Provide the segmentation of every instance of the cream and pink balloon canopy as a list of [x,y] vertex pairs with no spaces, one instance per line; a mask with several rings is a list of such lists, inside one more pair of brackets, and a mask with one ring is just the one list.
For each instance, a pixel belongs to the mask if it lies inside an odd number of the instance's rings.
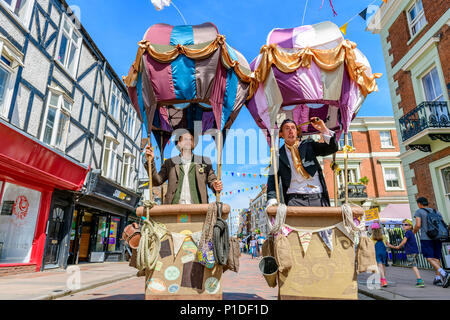
[[[247,103],[247,107],[260,129],[267,129],[266,133],[270,145],[270,130],[278,127],[284,119],[288,118],[294,120],[298,124],[304,123],[312,117],[319,117],[326,123],[327,127],[337,132],[338,139],[342,132],[347,132],[350,123],[356,115],[367,94],[377,90],[376,78],[381,74],[373,74],[368,60],[353,42],[344,39],[342,33],[336,25],[330,22],[316,24],[287,29],[274,29],[267,35],[267,43],[261,49],[260,55],[250,64],[256,84],[250,91],[250,99]],[[311,125],[302,126],[302,133],[307,135],[317,133]]]

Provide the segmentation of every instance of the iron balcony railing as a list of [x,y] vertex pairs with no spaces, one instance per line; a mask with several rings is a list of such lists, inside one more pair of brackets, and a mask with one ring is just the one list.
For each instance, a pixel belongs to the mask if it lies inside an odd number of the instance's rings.
[[[366,192],[366,187],[365,185],[353,184],[349,184],[348,187],[348,197],[351,198],[367,198],[368,196]],[[342,191],[340,193],[340,199],[344,199],[345,197],[345,191],[344,187],[342,187],[338,190]]]
[[447,101],[427,101],[421,103],[414,109],[399,119],[400,128],[403,142],[407,140],[428,128],[450,128],[450,117]]

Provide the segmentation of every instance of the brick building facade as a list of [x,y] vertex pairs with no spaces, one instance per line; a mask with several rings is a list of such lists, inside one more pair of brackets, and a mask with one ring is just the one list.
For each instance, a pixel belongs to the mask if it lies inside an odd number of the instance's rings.
[[[348,143],[356,150],[348,155],[348,161],[349,201],[361,205],[366,209],[377,207],[381,210],[391,203],[396,204],[408,202],[403,171],[401,165],[399,146],[393,117],[357,117],[352,121],[348,135]],[[343,135],[339,141],[340,151],[336,153],[336,161],[342,170],[337,180],[338,200],[338,205],[342,204],[345,199],[344,178],[344,154],[342,150],[344,143]],[[333,174],[331,168],[332,156],[322,158],[321,162],[331,202],[335,204],[335,190]],[[350,185],[354,183],[358,183],[363,176],[368,178],[367,185]]]
[[394,115],[399,136],[401,158],[405,174],[409,202],[412,210],[417,209],[416,198],[423,195],[428,198],[431,206],[437,208],[448,222],[450,217],[450,115],[448,106],[450,82],[450,37],[450,0],[389,0],[375,13],[368,26],[368,30],[380,35],[386,67]]

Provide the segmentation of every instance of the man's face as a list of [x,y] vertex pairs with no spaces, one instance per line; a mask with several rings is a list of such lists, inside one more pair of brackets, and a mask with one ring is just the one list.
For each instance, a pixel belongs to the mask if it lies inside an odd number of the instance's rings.
[[282,128],[281,129],[281,136],[285,141],[286,144],[292,145],[296,142],[297,138],[298,131],[296,125],[293,123],[289,122],[285,124],[284,124]]
[[184,133],[186,134],[181,135],[179,139],[179,143],[178,143],[180,150],[193,150],[194,148],[194,140],[193,136],[189,133]]

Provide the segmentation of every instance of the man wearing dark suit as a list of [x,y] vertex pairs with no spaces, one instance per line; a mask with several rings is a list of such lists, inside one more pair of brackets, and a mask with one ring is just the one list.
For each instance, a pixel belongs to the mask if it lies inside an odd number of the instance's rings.
[[[214,172],[210,159],[205,157],[197,156],[192,153],[195,145],[193,132],[186,130],[186,133],[180,135],[179,139],[176,141],[177,147],[180,151],[180,155],[166,160],[162,165],[159,174],[156,170],[153,150],[148,146],[145,153],[146,160],[150,159],[152,162],[152,180],[153,186],[157,186],[161,185],[168,180],[168,188],[163,203],[166,204],[203,204],[208,203],[208,198],[207,187],[217,192],[221,192],[223,187],[222,182],[218,180]],[[148,172],[148,163],[143,164]]]
[[[320,165],[316,157],[329,155],[338,151],[338,147],[335,135],[335,133],[327,128],[323,121],[317,118],[312,118],[311,123],[314,128],[320,132],[322,139],[326,142],[317,142],[311,139],[307,139],[300,142],[298,135],[298,129],[294,121],[289,119],[284,120],[280,128],[280,137],[284,139],[285,144],[279,149],[279,159],[278,176],[281,180],[282,192],[283,199],[279,200],[289,206],[330,206],[330,202],[323,173]],[[276,203],[275,175],[270,175],[268,179],[267,196],[267,207]]]

